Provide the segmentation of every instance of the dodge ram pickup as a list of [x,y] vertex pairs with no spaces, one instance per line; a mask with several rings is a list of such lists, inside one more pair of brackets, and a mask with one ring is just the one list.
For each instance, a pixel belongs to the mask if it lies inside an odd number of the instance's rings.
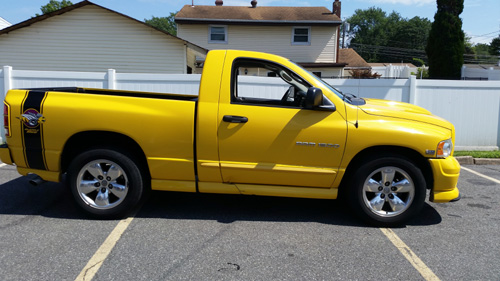
[[454,129],[452,124],[417,106],[399,102],[360,98],[342,93],[290,60],[270,54],[231,50],[210,51],[205,62],[198,95],[186,95],[83,88],[19,89],[8,91],[4,103],[4,126],[6,142],[0,148],[0,159],[7,164],[15,164],[18,172],[45,181],[66,181],[78,205],[89,214],[102,218],[125,216],[137,204],[148,190],[294,197],[347,200],[357,214],[369,222],[380,225],[400,224],[417,214],[422,207],[429,189],[431,202],[450,202],[460,199],[457,183],[460,167],[453,155]]

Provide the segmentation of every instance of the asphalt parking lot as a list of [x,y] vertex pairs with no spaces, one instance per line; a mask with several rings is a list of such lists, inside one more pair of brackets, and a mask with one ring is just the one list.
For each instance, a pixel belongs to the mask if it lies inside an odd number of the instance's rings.
[[77,209],[67,188],[63,184],[47,183],[38,187],[30,186],[25,177],[20,177],[12,166],[0,166],[0,280],[257,280],[500,280],[500,166],[471,166],[462,171],[459,182],[462,198],[459,202],[443,204],[426,203],[421,214],[402,228],[380,229],[362,224],[338,201],[220,195],[206,195],[160,192],[154,192],[132,218],[120,221],[102,221],[89,219]]

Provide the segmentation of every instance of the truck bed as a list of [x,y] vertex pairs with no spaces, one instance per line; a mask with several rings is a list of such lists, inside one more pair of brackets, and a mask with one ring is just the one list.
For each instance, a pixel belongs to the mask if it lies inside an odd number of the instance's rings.
[[117,90],[99,89],[93,88],[71,87],[49,87],[47,88],[36,88],[22,89],[25,90],[35,91],[50,92],[56,92],[79,93],[87,94],[104,95],[122,96],[133,97],[146,98],[169,99],[176,100],[195,101],[199,100],[197,95],[174,94],[172,93],[163,93],[147,92],[137,91]]

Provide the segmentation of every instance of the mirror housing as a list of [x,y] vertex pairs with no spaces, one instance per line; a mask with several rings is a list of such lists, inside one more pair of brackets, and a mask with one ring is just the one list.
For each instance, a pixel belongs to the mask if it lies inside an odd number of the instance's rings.
[[307,109],[317,110],[324,111],[336,111],[336,106],[327,99],[325,100],[321,89],[314,87],[310,87],[312,88],[309,88],[305,97],[304,104],[304,108]]
[[323,104],[323,94],[321,89],[314,87],[312,87],[308,89],[305,100],[304,107],[306,109],[314,109],[318,107]]

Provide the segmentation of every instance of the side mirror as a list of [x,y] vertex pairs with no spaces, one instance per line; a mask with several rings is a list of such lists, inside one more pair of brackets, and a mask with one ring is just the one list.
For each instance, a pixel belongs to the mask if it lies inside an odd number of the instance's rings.
[[321,89],[313,87],[312,87],[308,89],[305,100],[304,107],[306,109],[313,109],[319,107],[323,102],[323,94]]

